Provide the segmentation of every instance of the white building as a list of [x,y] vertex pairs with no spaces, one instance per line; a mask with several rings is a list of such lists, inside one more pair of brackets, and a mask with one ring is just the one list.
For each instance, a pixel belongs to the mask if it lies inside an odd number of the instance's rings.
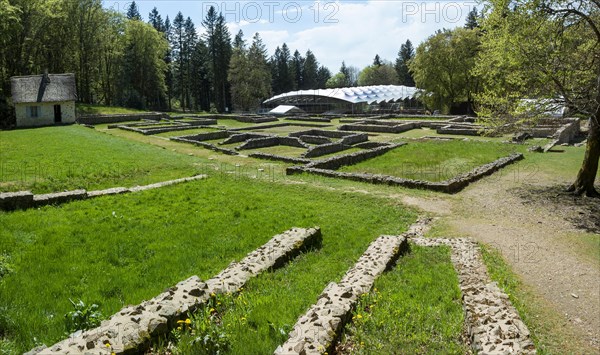
[[40,75],[13,77],[11,79],[11,88],[13,103],[15,107],[16,117],[16,127],[22,127],[46,126],[58,124],[73,123],[76,121],[75,105],[76,97],[75,74],[44,74]]

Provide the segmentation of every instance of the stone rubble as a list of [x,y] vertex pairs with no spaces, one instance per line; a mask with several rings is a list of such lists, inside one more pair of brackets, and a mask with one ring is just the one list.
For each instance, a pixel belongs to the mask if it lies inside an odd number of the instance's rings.
[[469,239],[462,238],[452,239],[412,238],[411,241],[417,245],[430,247],[444,245],[450,246],[452,250],[451,258],[458,275],[460,287],[462,293],[466,330],[473,349],[476,353],[485,354],[535,354],[536,350],[528,329],[521,319],[517,311],[512,305],[507,295],[499,288],[495,282],[490,282],[487,270],[481,258],[479,249],[476,243]]
[[265,271],[281,267],[289,260],[307,249],[320,246],[322,239],[320,228],[315,227],[310,229],[294,228],[275,236],[261,247],[250,253],[241,262],[234,262],[214,277],[204,282],[195,276],[183,281],[152,299],[135,306],[129,306],[124,308],[109,319],[102,322],[99,328],[73,334],[68,338],[52,346],[43,349],[37,348],[29,352],[30,355],[71,354],[135,354],[141,352],[150,345],[153,338],[166,334],[177,325],[177,321],[184,319],[192,312],[217,294],[237,292],[251,278]]
[[319,297],[317,302],[297,321],[286,342],[275,350],[275,354],[321,354],[331,349],[356,305],[361,295],[369,292],[378,276],[391,266],[401,254],[406,251],[408,246],[406,236],[379,236],[368,248],[355,265],[345,275],[339,283],[330,283]]

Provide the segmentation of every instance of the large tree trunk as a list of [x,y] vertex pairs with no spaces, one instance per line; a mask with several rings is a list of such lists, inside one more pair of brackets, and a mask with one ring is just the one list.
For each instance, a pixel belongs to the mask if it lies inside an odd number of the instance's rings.
[[598,169],[598,165],[600,156],[600,126],[599,122],[600,116],[599,108],[590,120],[588,137],[586,150],[584,160],[575,182],[570,186],[569,191],[573,192],[578,195],[586,194],[587,196],[594,197],[600,197],[600,194],[595,190],[594,185]]

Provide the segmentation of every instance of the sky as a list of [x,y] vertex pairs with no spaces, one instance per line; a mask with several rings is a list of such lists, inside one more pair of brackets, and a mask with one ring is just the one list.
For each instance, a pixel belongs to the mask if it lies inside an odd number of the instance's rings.
[[[338,72],[343,60],[349,66],[355,66],[361,69],[371,64],[376,54],[385,60],[394,62],[401,45],[409,38],[415,47],[439,29],[463,26],[469,11],[475,6],[479,7],[476,1],[429,1],[369,0],[334,1],[297,0],[291,1],[283,0],[235,1],[165,0],[156,1],[146,0],[135,0],[144,20],[147,21],[149,13],[155,6],[163,18],[170,17],[171,21],[180,10],[185,18],[190,17],[201,34],[204,30],[201,23],[211,5],[225,15],[232,37],[236,35],[240,29],[244,32],[244,38],[250,43],[254,33],[258,32],[266,45],[270,55],[285,42],[292,52],[297,49],[303,56],[309,48],[314,53],[319,63],[326,66],[334,73]],[[104,6],[125,13],[131,1],[103,0]]]

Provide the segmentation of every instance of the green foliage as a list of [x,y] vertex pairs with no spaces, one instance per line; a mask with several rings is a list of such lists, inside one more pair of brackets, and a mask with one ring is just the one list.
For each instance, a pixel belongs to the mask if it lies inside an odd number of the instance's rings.
[[271,92],[271,73],[267,61],[266,48],[258,33],[254,36],[252,46],[248,50],[243,43],[234,48],[230,63],[229,74],[229,80],[231,87],[232,101],[236,109],[244,111],[249,111],[258,108],[262,102],[270,96]]
[[420,45],[417,49],[415,58],[410,62],[409,66],[417,86],[425,91],[421,99],[429,108],[442,110],[443,113],[448,113],[453,105],[463,102],[468,102],[472,103],[474,94],[479,91],[479,82],[476,76],[471,72],[475,64],[480,44],[479,31],[460,28],[452,30],[445,29],[437,32]]
[[149,24],[139,21],[127,21],[124,36],[125,47],[124,54],[124,64],[122,68],[122,78],[124,86],[122,97],[122,102],[128,106],[143,109],[147,107],[160,107],[166,96],[165,72],[167,68],[163,58],[168,48],[168,43],[162,34]]
[[358,80],[358,85],[362,86],[379,85],[396,85],[398,82],[398,77],[397,73],[392,65],[388,63],[380,63],[379,65],[375,64],[371,66],[366,67],[359,75]]
[[409,65],[415,54],[414,48],[411,41],[407,40],[404,44],[402,44],[398,54],[394,67],[398,76],[399,84],[407,86],[414,86],[415,84],[413,77],[409,70]]
[[99,310],[99,306],[96,304],[87,305],[81,300],[75,302],[69,298],[69,300],[75,310],[65,313],[65,321],[67,333],[70,334],[76,331],[80,330],[84,331],[99,326],[103,318],[102,314]]
[[[546,108],[521,111],[521,99],[525,98],[542,100],[554,104],[566,103],[573,113],[582,112],[593,113],[597,105],[595,98],[598,92],[597,83],[597,39],[589,25],[584,19],[571,16],[567,13],[552,15],[552,11],[535,1],[521,1],[518,6],[512,6],[505,0],[489,0],[490,10],[482,24],[483,33],[481,50],[474,72],[482,80],[483,90],[477,97],[480,114],[487,117],[499,117],[501,121],[497,124],[504,124],[508,118],[531,118],[543,113]],[[590,21],[598,25],[600,17],[599,9],[590,4],[581,8],[582,12],[590,15]],[[554,1],[547,4],[559,8],[568,3],[565,1]]]
[[468,351],[461,338],[464,323],[458,279],[450,260],[450,251],[448,247],[430,248],[411,246],[411,251],[400,258],[394,269],[376,279],[374,290],[362,296],[352,318],[352,322],[346,328],[345,336],[342,340],[342,347],[354,354],[389,354],[401,349],[403,353],[419,354],[430,353],[463,354]]
[[339,88],[346,87],[348,79],[346,77],[343,73],[338,73],[334,75],[334,76],[327,80],[326,85],[327,88]]
[[10,262],[11,260],[10,256],[6,254],[0,254],[0,283],[4,277],[8,275],[14,271],[12,267]]

